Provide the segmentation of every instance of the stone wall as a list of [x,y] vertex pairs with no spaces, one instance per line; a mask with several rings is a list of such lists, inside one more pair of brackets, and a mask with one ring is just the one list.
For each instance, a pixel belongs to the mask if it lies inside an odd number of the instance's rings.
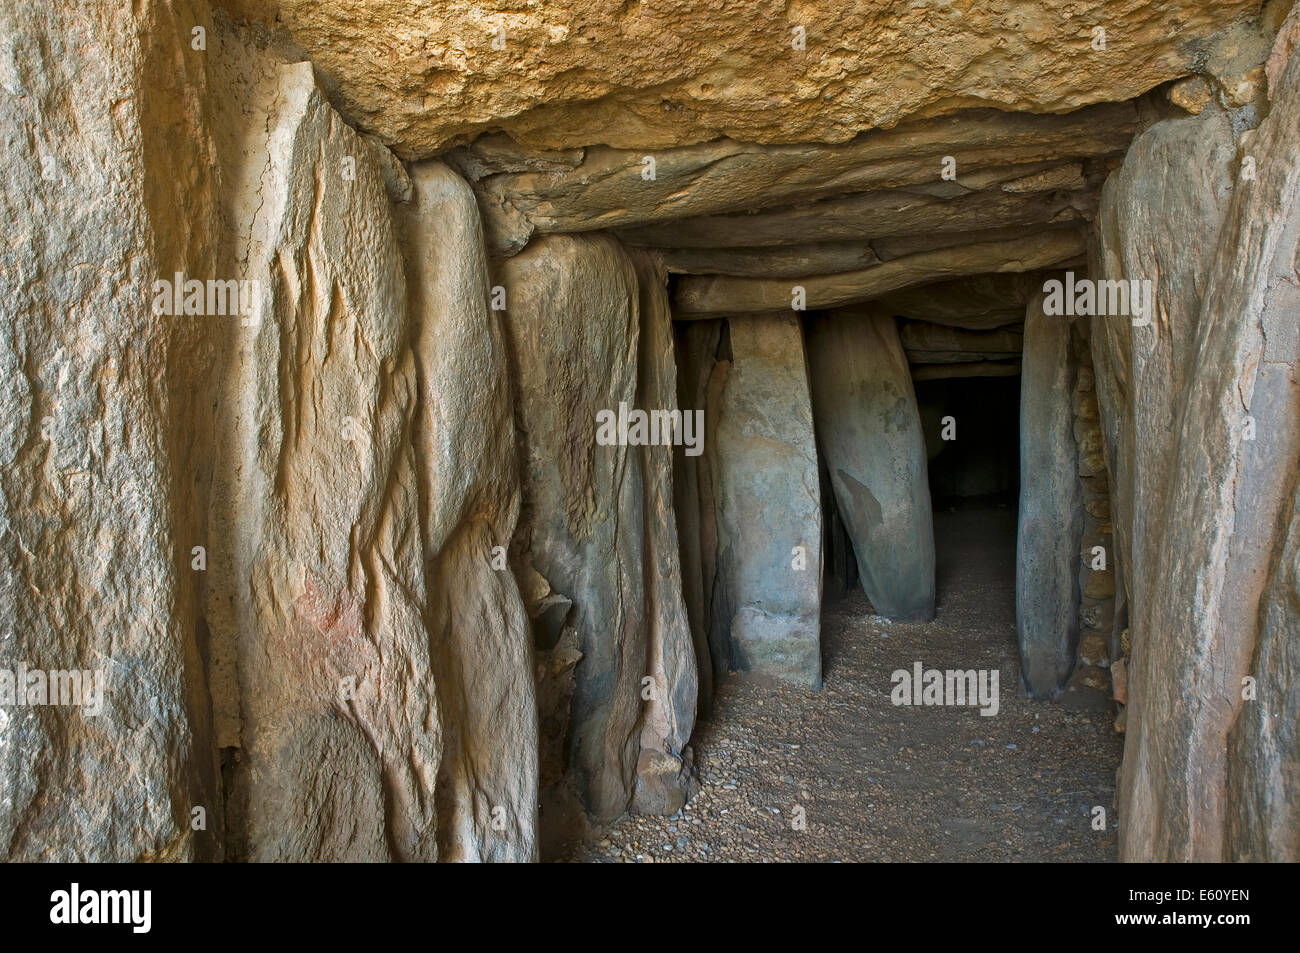
[[1127,667],[1127,735],[1119,791],[1122,857],[1131,860],[1295,859],[1295,812],[1294,768],[1300,756],[1286,711],[1293,625],[1279,609],[1294,580],[1286,559],[1294,532],[1296,460],[1300,458],[1296,330],[1300,308],[1293,283],[1300,204],[1295,143],[1300,132],[1300,58],[1290,53],[1291,25],[1245,106],[1240,91],[1210,90],[1194,117],[1159,123],[1139,138],[1105,190],[1093,259],[1098,276],[1152,281],[1157,305],[1149,325],[1108,319],[1094,322],[1092,340],[1115,511],[1114,523],[1132,660]]
[[[0,838],[7,860],[531,861],[541,854],[540,797],[571,795],[583,823],[679,809],[695,789],[690,740],[730,668],[819,687],[823,555],[844,583],[858,576],[879,613],[929,619],[936,595],[924,443],[907,358],[1007,374],[1021,338],[1005,327],[1025,311],[1018,631],[1031,693],[1110,684],[1127,734],[1118,797],[1125,860],[1299,860],[1300,740],[1295,727],[1300,479],[1300,298],[1294,278],[1300,246],[1300,13],[1293,11],[1266,61],[1262,29],[1239,24],[1259,4],[1132,2],[1110,60],[1024,32],[1005,50],[999,20],[962,23],[970,49],[925,85],[907,80],[952,38],[908,13],[916,38],[905,56],[849,48],[828,80],[765,51],[788,46],[786,11],[763,7],[721,47],[680,43],[664,22],[716,27],[713,7],[643,4],[622,18],[634,43],[589,43],[604,11],[582,10],[572,36],[547,3],[511,22],[534,76],[475,53],[448,66],[406,22],[399,54],[362,5],[141,0],[134,4],[9,4],[1,11],[0,202],[11,232],[0,254],[0,667],[102,672],[103,711],[51,705],[0,712]],[[1151,319],[1048,317],[1034,293],[1044,268],[1085,270],[1090,278],[1153,282]],[[703,415],[698,447],[598,440],[600,415],[623,409]],[[835,24],[875,28],[879,14],[853,2],[830,18],[807,11],[810,43]],[[1090,12],[1052,5],[1072,30],[1092,24]],[[480,23],[478,8],[451,3],[450,22]],[[938,156],[955,159],[962,178],[935,178]],[[812,321],[789,306],[804,306],[848,309]],[[843,75],[879,80],[840,96]],[[429,94],[429,65],[451,85]],[[558,74],[536,53],[570,57]],[[762,82],[735,64],[771,66]],[[1258,23],[1276,29],[1276,1]]]
[[1111,642],[1115,609],[1115,556],[1112,531],[1110,490],[1104,454],[1103,437],[1090,344],[1091,323],[1085,320],[1072,321],[1071,358],[1077,369],[1071,403],[1073,411],[1073,431],[1077,453],[1077,472],[1081,490],[1082,520],[1079,542],[1079,633],[1077,659],[1070,685],[1111,694],[1113,687],[1109,669],[1113,656]]

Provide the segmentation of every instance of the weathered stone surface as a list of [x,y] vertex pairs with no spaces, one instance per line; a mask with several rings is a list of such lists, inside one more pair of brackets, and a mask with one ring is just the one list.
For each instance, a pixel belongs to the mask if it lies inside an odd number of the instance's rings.
[[[656,247],[693,248],[722,248],[741,245],[757,247],[844,241],[876,241],[891,236],[915,236],[917,232],[948,234],[1015,226],[1023,231],[1026,226],[1079,221],[1093,208],[1092,196],[1053,191],[1012,194],[997,188],[998,180],[1014,178],[1024,167],[1000,167],[983,174],[961,177],[955,182],[940,182],[934,168],[926,169],[920,183],[908,187],[857,192],[754,213],[745,212],[673,219],[665,223],[617,230],[620,238],[628,243]],[[785,194],[780,191],[752,198],[765,206],[778,205]]]
[[[690,767],[683,759],[695,722],[699,678],[695,645],[684,599],[678,530],[674,507],[674,448],[663,444],[641,448],[645,479],[644,513],[646,537],[645,563],[648,637],[648,676],[654,679],[654,690],[644,706],[634,808],[643,813],[672,814],[680,810],[694,790]],[[638,406],[643,409],[679,411],[672,323],[665,274],[651,257],[643,253],[631,253],[638,281],[641,324],[639,359]]]
[[1078,550],[1083,518],[1081,493],[1077,478],[1072,405],[1076,369],[1069,354],[1070,330],[1068,318],[1044,315],[1042,292],[1030,302],[1025,317],[1020,412],[1020,484],[1016,568],[1016,626],[1020,649],[1022,680],[1034,698],[1052,697],[1063,687],[1074,665],[1078,639],[1079,573]]
[[[500,279],[507,290],[510,361],[516,377],[516,419],[522,441],[525,515],[521,529],[523,555],[552,588],[573,602],[572,617],[581,654],[572,701],[570,765],[579,795],[593,818],[607,822],[626,810],[632,799],[642,747],[655,731],[658,750],[678,759],[694,717],[694,658],[682,648],[691,645],[672,540],[670,450],[663,448],[596,444],[597,412],[637,408],[642,396],[675,404],[673,372],[662,363],[671,354],[662,291],[643,299],[636,265],[611,237],[556,237],[540,242],[506,264]],[[656,698],[643,722],[642,677],[655,678]],[[652,757],[642,764],[659,776],[652,782],[662,790],[666,773],[664,760]],[[641,375],[643,346],[647,375]]]
[[[1132,648],[1125,757],[1120,782],[1122,857],[1138,860],[1294,859],[1294,799],[1295,745],[1270,715],[1291,703],[1285,644],[1295,639],[1295,605],[1280,595],[1291,585],[1284,560],[1290,540],[1300,429],[1296,417],[1296,316],[1300,305],[1289,277],[1294,272],[1300,204],[1294,143],[1300,128],[1300,60],[1292,55],[1268,116],[1248,140],[1257,171],[1254,182],[1243,177],[1225,116],[1209,108],[1195,119],[1157,125],[1139,141],[1104,200],[1099,265],[1107,276],[1157,279],[1157,321],[1147,328],[1118,328],[1097,340],[1098,387],[1116,493],[1116,528],[1127,540],[1120,565],[1129,591]],[[1259,701],[1242,700],[1242,677],[1257,678]],[[1189,233],[1204,236],[1193,244],[1179,238]]]
[[[1023,239],[1035,236],[1047,239],[1052,232],[1069,232],[1079,227],[1081,220],[1092,221],[1095,217],[1096,195],[1091,193],[1072,204],[1072,209],[1059,216],[1062,221],[1051,224],[1031,224],[990,228],[976,228],[966,231],[925,230],[875,239],[869,245],[880,261],[886,262],[923,252],[945,249],[957,249],[964,246]],[[1018,314],[1017,321],[1024,315]]]
[[[208,81],[181,39],[203,7],[183,2],[172,5],[108,6],[91,17],[67,4],[6,4],[1,8],[0,133],[6,156],[0,171],[0,208],[8,231],[0,256],[0,668],[102,671],[102,708],[0,705],[0,853],[9,861],[220,860],[223,840],[219,773],[212,729],[191,547],[206,543],[191,499],[204,446],[195,433],[216,348],[199,319],[151,316],[152,281],[181,269],[198,276],[214,267],[217,190],[202,104]],[[205,807],[208,830],[191,830],[193,807]]]
[[685,594],[699,669],[699,714],[704,717],[711,713],[713,692],[729,669],[731,656],[727,632],[713,624],[713,607],[717,576],[718,538],[715,473],[709,462],[716,459],[717,425],[721,408],[719,396],[731,365],[728,360],[718,360],[719,346],[723,338],[724,322],[719,320],[678,324],[675,329],[679,400],[682,410],[704,410],[704,455],[688,456],[684,447],[678,448],[674,486]]
[[1006,328],[989,332],[969,331],[921,321],[901,321],[898,327],[899,338],[909,361],[918,364],[933,364],[1004,360],[1018,358],[1022,351],[1023,335],[1021,328]]
[[[629,242],[668,245],[679,231],[688,248],[735,244],[748,232],[726,214],[834,199],[803,210],[787,210],[759,219],[749,245],[834,240],[907,232],[909,221],[941,224],[959,213],[967,216],[962,225],[946,224],[947,229],[1047,222],[1077,214],[1074,204],[1087,208],[1087,194],[1034,190],[1031,177],[1061,164],[1063,158],[1119,155],[1143,123],[1135,102],[1100,105],[1065,116],[1036,116],[977,110],[893,129],[868,132],[843,145],[810,144],[766,146],[724,139],[647,155],[644,149],[587,148],[579,166],[549,171],[493,174],[475,182],[490,244],[502,254],[514,254],[534,234],[637,228],[620,236]],[[956,181],[944,181],[944,156],[955,161]],[[969,202],[950,204],[946,201],[988,188],[990,192]],[[638,228],[686,218],[680,229]],[[1002,183],[1021,183],[1024,194],[1001,191]],[[478,156],[461,164],[484,164]],[[513,164],[527,163],[526,151]]]
[[[1158,123],[1136,141],[1128,160],[1104,189],[1095,271],[1101,278],[1151,279],[1157,306],[1150,327],[1135,327],[1123,318],[1094,320],[1092,337],[1098,402],[1101,410],[1114,518],[1115,559],[1120,579],[1114,625],[1121,627],[1131,623],[1137,651],[1128,674],[1133,704],[1126,725],[1129,752],[1144,752],[1148,743],[1142,710],[1143,685],[1173,684],[1169,657],[1157,660],[1162,649],[1145,641],[1156,588],[1166,581],[1156,574],[1161,550],[1171,543],[1166,517],[1177,443],[1176,419],[1196,371],[1195,351],[1202,300],[1215,250],[1210,237],[1219,235],[1231,192],[1234,151],[1230,126],[1222,112],[1210,111],[1197,118]],[[1156,856],[1157,819],[1150,795],[1122,793],[1122,842],[1133,845],[1133,859]],[[1126,784],[1134,782],[1140,758],[1125,770]],[[1181,639],[1182,621],[1174,631],[1154,639]],[[1175,780],[1182,772],[1171,764],[1167,769]],[[1185,235],[1206,236],[1197,242],[1186,242]],[[1184,532],[1200,532],[1180,519]],[[1151,722],[1149,730],[1157,734],[1164,729]],[[1185,780],[1169,782],[1180,789],[1189,782]],[[1147,669],[1140,657],[1149,651]]]
[[750,247],[691,249],[661,249],[656,253],[669,272],[689,274],[716,274],[749,277],[781,277],[796,278],[812,274],[825,274],[862,269],[878,263],[878,258],[866,242],[828,242],[816,244],[769,247]]
[[819,445],[826,460],[838,510],[851,537],[862,587],[879,615],[898,620],[929,620],[935,609],[935,552],[925,444],[914,390],[894,319],[886,312],[833,314],[811,322],[808,336],[809,366]]
[[1092,335],[1098,404],[1101,408],[1116,526],[1116,556],[1123,583],[1119,606],[1145,600],[1145,588],[1158,583],[1151,573],[1160,535],[1173,455],[1173,426],[1179,403],[1171,395],[1184,393],[1196,368],[1192,359],[1199,308],[1213,249],[1207,240],[1187,242],[1185,235],[1213,236],[1218,233],[1231,188],[1232,139],[1227,118],[1216,112],[1201,119],[1160,122],[1137,140],[1125,165],[1105,186],[1094,272],[1101,278],[1129,277],[1151,280],[1157,306],[1150,327],[1135,327],[1122,317],[1093,321]]
[[[1297,859],[1294,779],[1300,758],[1293,735],[1275,732],[1272,715],[1288,710],[1294,696],[1287,656],[1298,625],[1296,604],[1282,596],[1293,584],[1293,565],[1282,561],[1295,531],[1292,504],[1300,439],[1297,332],[1300,303],[1293,280],[1300,241],[1300,162],[1293,145],[1300,133],[1300,58],[1292,55],[1269,113],[1249,146],[1261,170],[1255,183],[1236,182],[1197,325],[1196,386],[1189,391],[1176,425],[1179,440],[1166,514],[1186,514],[1188,529],[1169,540],[1156,567],[1157,577],[1175,580],[1158,594],[1144,632],[1134,631],[1133,713],[1150,733],[1134,753],[1134,764],[1153,767],[1158,775],[1177,767],[1180,754],[1196,766],[1187,793],[1188,823],[1185,842],[1177,813],[1154,834],[1154,853],[1219,860],[1221,848],[1229,858]],[[1172,660],[1181,698],[1200,702],[1189,712],[1156,686],[1158,664],[1168,680]],[[1187,618],[1190,606],[1198,637],[1193,645],[1173,640],[1172,620]],[[1251,673],[1264,688],[1257,703],[1242,702],[1241,679]],[[1137,803],[1143,771],[1138,767],[1130,780],[1127,750],[1124,789]],[[1227,764],[1222,764],[1222,735],[1235,717],[1242,730],[1229,742]],[[1182,800],[1176,789],[1166,791],[1165,811]],[[1128,856],[1139,854],[1142,842],[1136,838],[1123,847]],[[1248,440],[1248,418],[1262,437]],[[1160,734],[1150,731],[1156,719],[1164,721]],[[1277,838],[1283,827],[1292,833],[1289,841]],[[1227,814],[1227,836],[1218,828]]]
[[414,431],[419,478],[432,653],[444,730],[437,799],[440,859],[454,861],[535,860],[538,774],[538,735],[532,651],[523,601],[504,557],[515,528],[520,499],[514,444],[514,422],[502,329],[488,306],[489,280],[476,203],[467,184],[443,164],[429,161],[412,170],[412,200],[400,210],[419,399]]
[[[753,142],[846,141],[861,130],[978,104],[1030,112],[1057,112],[1100,101],[1123,100],[1192,71],[1211,34],[1257,10],[1257,4],[1236,0],[1109,0],[1018,2],[1004,9],[889,8],[861,1],[829,7],[762,2],[732,9],[699,0],[649,0],[613,15],[605,5],[546,2],[493,14],[464,0],[417,9],[395,0],[283,0],[269,4],[227,0],[228,6],[286,30],[320,67],[348,117],[409,157],[428,155],[450,142],[498,127],[533,145],[556,148],[594,141],[635,148],[706,141],[722,136]],[[1093,27],[1112,24],[1104,51],[1093,48]],[[794,49],[793,27],[805,28],[806,49]],[[494,36],[504,37],[504,49],[493,47]]]
[[[339,121],[315,85],[310,63],[280,67],[246,253],[248,274],[262,283],[248,328],[231,327],[232,353],[216,415],[228,425],[214,491],[213,525],[233,543],[214,554],[206,607],[216,640],[232,639],[237,651],[241,726],[229,816],[241,855],[253,860],[429,860],[437,858],[434,789],[442,748],[439,708],[431,658],[412,423],[418,394],[407,323],[402,255],[389,210],[380,152]],[[347,155],[355,158],[356,180],[326,188]]]
[[872,300],[892,291],[960,275],[1000,272],[1032,271],[1074,260],[1085,252],[1086,243],[1081,231],[1063,231],[1025,238],[920,253],[852,272],[801,279],[776,279],[686,276],[679,281],[674,292],[674,314],[681,318],[771,310],[790,310],[796,285],[805,289],[806,307],[813,310]]
[[1008,273],[1004,274],[990,274],[939,282],[892,292],[879,298],[878,306],[898,316],[940,324],[977,330],[987,330],[1022,322],[1027,304],[1043,285],[1044,275],[1036,273]]
[[[1258,685],[1257,700],[1242,706],[1228,737],[1227,826],[1228,858],[1236,861],[1297,861],[1300,857],[1297,814],[1300,743],[1293,714],[1300,703],[1295,680],[1300,591],[1294,568],[1300,564],[1300,527],[1294,442],[1275,457],[1280,467],[1291,467],[1281,485],[1290,496],[1289,529],[1276,539],[1268,579],[1261,598],[1258,640],[1250,666]],[[1259,311],[1264,337],[1260,377],[1284,383],[1271,385],[1274,413],[1285,414],[1286,399],[1294,406],[1298,363],[1296,339],[1300,305],[1287,270],[1296,253],[1297,202],[1294,174],[1294,150],[1287,156],[1292,169],[1280,211],[1289,210],[1289,224],[1280,237],[1270,268],[1262,269],[1269,288]],[[1254,147],[1264,156],[1277,155],[1287,137],[1295,132],[1300,36],[1300,8],[1293,8],[1270,59],[1269,90],[1279,112],[1265,122]],[[1277,168],[1259,184],[1266,186],[1259,207],[1272,200],[1283,169]],[[1257,210],[1247,207],[1239,212],[1238,229],[1250,223]]]
[[800,321],[792,315],[756,315],[729,321],[729,358],[725,374],[708,396],[718,409],[708,415],[717,432],[707,449],[716,514],[717,579],[712,602],[714,630],[727,635],[731,667],[771,675],[813,686],[820,686],[821,517],[816,450]]

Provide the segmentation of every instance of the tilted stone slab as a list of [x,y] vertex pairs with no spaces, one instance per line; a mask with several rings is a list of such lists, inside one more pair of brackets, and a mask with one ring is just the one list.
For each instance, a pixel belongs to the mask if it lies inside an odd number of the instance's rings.
[[[597,444],[597,413],[637,409],[639,398],[675,403],[675,384],[664,362],[670,358],[666,302],[642,291],[639,269],[617,241],[607,236],[553,236],[505,263],[499,278],[507,293],[507,323],[523,469],[523,555],[557,593],[569,600],[582,658],[577,664],[570,723],[570,771],[584,807],[595,818],[606,823],[628,809],[637,786],[638,765],[649,738],[667,758],[678,759],[693,722],[695,675],[691,635],[682,598],[671,508],[670,455],[668,448]],[[660,757],[642,762],[662,796],[670,766]],[[648,715],[641,691],[643,677],[655,679],[654,705]],[[650,349],[642,361],[643,337],[650,335]]]
[[538,734],[531,637],[519,588],[503,557],[516,527],[520,496],[515,450],[514,411],[500,313],[489,310],[489,279],[477,206],[468,184],[443,164],[429,161],[412,168],[412,197],[399,208],[420,402],[415,431],[430,621],[431,655],[438,685],[443,734],[438,821],[442,861],[528,861],[537,859]]
[[896,620],[927,621],[935,612],[935,551],[925,443],[913,385],[894,319],[888,313],[850,314],[834,313],[811,321],[808,330],[809,365],[819,446],[825,458],[839,513],[852,540],[862,587],[878,614]]

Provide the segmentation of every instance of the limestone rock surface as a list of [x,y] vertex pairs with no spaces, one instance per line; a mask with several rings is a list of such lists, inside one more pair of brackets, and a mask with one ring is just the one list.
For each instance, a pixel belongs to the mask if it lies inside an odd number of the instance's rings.
[[433,662],[439,689],[444,730],[438,797],[440,858],[453,861],[536,860],[538,728],[530,636],[524,605],[505,555],[515,528],[520,499],[514,442],[514,422],[500,313],[489,310],[489,279],[477,207],[467,183],[441,163],[427,162],[413,169],[411,200],[400,206],[409,309],[420,401],[415,426]]
[[[903,119],[978,105],[1029,112],[1061,112],[1091,103],[1127,99],[1191,71],[1211,36],[1258,9],[1246,0],[1106,0],[1019,2],[994,8],[896,7],[857,0],[832,7],[761,0],[731,9],[701,0],[650,0],[613,11],[604,3],[550,1],[493,10],[462,0],[415,8],[398,0],[281,0],[272,3],[227,0],[227,7],[284,31],[317,63],[347,117],[409,158],[423,156],[483,131],[502,128],[523,143],[555,149],[596,142],[639,149],[700,142],[724,136],[751,142],[845,142],[863,129],[891,127]],[[1104,45],[1094,42],[1096,26],[1108,27]],[[803,49],[797,49],[795,27],[804,30]]]
[[[193,421],[210,398],[208,369],[218,350],[199,320],[150,314],[154,280],[182,271],[206,277],[216,258],[218,191],[203,102],[209,86],[200,60],[186,54],[187,23],[207,12],[201,4],[107,6],[92,19],[69,4],[0,5],[0,142],[0,205],[7,231],[0,261],[0,668],[98,673],[100,701],[78,693],[82,705],[0,705],[0,851],[6,860],[78,862],[222,859],[223,830],[219,774],[192,547],[206,543],[193,502],[196,470],[204,455]],[[206,831],[191,830],[194,808],[204,808]]]
[[[253,860],[431,860],[437,857],[434,787],[443,748],[438,696],[430,653],[417,475],[412,426],[418,394],[407,316],[402,256],[384,179],[382,148],[364,141],[339,120],[316,86],[311,65],[280,66],[246,252],[247,272],[261,289],[248,322],[229,321],[232,351],[217,415],[225,423],[212,522],[232,543],[215,558],[207,604],[217,640],[232,642],[237,655],[240,733],[228,815],[238,827],[238,855]],[[355,158],[355,180],[340,175],[345,155]]]
[[[1294,841],[1279,832],[1295,828],[1293,781],[1298,756],[1292,735],[1267,714],[1288,705],[1287,646],[1295,640],[1294,604],[1283,610],[1292,569],[1285,563],[1294,532],[1295,461],[1300,453],[1300,425],[1295,418],[1298,302],[1293,282],[1300,208],[1294,142],[1300,128],[1300,59],[1292,55],[1275,88],[1271,109],[1255,131],[1234,134],[1233,118],[1209,107],[1194,119],[1158,124],[1139,140],[1104,201],[1098,266],[1106,277],[1158,280],[1156,318],[1151,325],[1094,337],[1099,392],[1113,482],[1132,650],[1128,673],[1127,744],[1120,778],[1121,856],[1135,860],[1295,859]],[[1259,688],[1255,700],[1243,698],[1243,678],[1250,676]],[[1243,175],[1241,150],[1254,159],[1256,179]],[[1168,156],[1198,156],[1171,169]],[[1190,233],[1204,237],[1193,244],[1178,239]]]

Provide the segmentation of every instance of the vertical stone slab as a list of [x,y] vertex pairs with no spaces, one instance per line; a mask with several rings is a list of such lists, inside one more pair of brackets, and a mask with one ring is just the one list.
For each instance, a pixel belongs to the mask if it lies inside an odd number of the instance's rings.
[[[571,707],[569,769],[585,809],[598,821],[607,822],[629,808],[642,750],[661,751],[671,757],[693,720],[693,668],[681,651],[689,636],[671,535],[669,449],[596,444],[597,413],[636,409],[641,396],[672,402],[672,373],[656,369],[650,384],[641,380],[643,334],[652,338],[648,368],[671,357],[663,314],[648,321],[644,312],[663,307],[644,300],[638,268],[615,240],[604,236],[555,236],[535,243],[502,267],[502,283],[508,291],[508,338],[516,384],[516,418],[522,448],[524,515],[517,543],[523,558],[557,596],[569,601],[580,652]],[[643,721],[642,678],[654,678],[657,696]],[[641,766],[661,778],[678,768],[653,757]]]
[[[228,582],[209,594],[208,613],[237,644],[241,729],[229,806],[239,858],[285,861],[434,860],[437,855],[434,798],[441,748],[440,721],[429,649],[417,471],[412,436],[418,393],[407,323],[405,278],[384,180],[385,154],[342,124],[317,88],[309,62],[280,68],[246,257],[248,276],[261,282],[251,327],[240,328],[217,415],[229,426],[214,492],[214,526],[236,538],[229,559],[209,568]],[[355,162],[355,179],[343,175],[348,156]]]
[[[1270,88],[1271,110],[1256,130],[1239,139],[1239,149],[1254,159],[1256,178],[1237,176],[1197,324],[1195,380],[1180,404],[1176,427],[1178,442],[1166,516],[1187,514],[1187,523],[1173,523],[1154,571],[1171,583],[1159,590],[1144,626],[1150,655],[1134,657],[1134,673],[1144,693],[1143,735],[1155,742],[1143,752],[1161,775],[1155,786],[1167,793],[1159,808],[1186,807],[1156,831],[1155,856],[1199,860],[1296,859],[1300,854],[1300,811],[1296,800],[1300,750],[1294,726],[1299,715],[1293,665],[1300,613],[1296,600],[1295,501],[1300,474],[1300,296],[1295,279],[1300,246],[1300,58],[1293,51],[1278,83]],[[1129,779],[1127,750],[1123,791],[1136,800],[1144,796]],[[1243,678],[1254,678],[1255,698],[1247,698]]]
[[1075,663],[1079,628],[1079,546],[1083,523],[1083,504],[1077,469],[1077,450],[1073,432],[1073,398],[1076,370],[1070,355],[1070,320],[1043,314],[1044,293],[1040,292],[1028,303],[1025,322],[1020,405],[1020,483],[1016,568],[1016,624],[1023,682],[1033,698],[1048,698],[1060,692]]
[[[1092,321],[1091,342],[1113,507],[1115,558],[1122,604],[1146,604],[1148,587],[1156,584],[1151,565],[1159,552],[1175,437],[1174,428],[1177,400],[1195,374],[1194,355],[1199,307],[1231,190],[1230,166],[1235,150],[1228,118],[1216,109],[1198,117],[1157,123],[1136,139],[1121,169],[1109,178],[1103,190],[1088,276],[1102,280],[1152,280],[1156,306],[1149,325],[1137,326],[1121,315]],[[1202,240],[1187,241],[1188,234],[1203,236]]]
[[410,204],[399,205],[420,400],[415,430],[430,611],[430,634],[443,723],[443,747],[438,786],[439,856],[443,861],[528,861],[536,859],[538,756],[537,716],[531,648],[523,601],[504,556],[516,526],[520,497],[514,441],[514,422],[504,341],[497,313],[489,310],[489,282],[478,209],[469,186],[442,163],[428,161],[413,168]]
[[814,687],[820,687],[821,514],[816,453],[802,330],[797,317],[766,314],[736,317],[728,322],[730,366],[717,396],[717,435],[709,451],[716,496],[718,582],[714,595],[715,626],[727,634],[732,667],[774,676]]
[[871,310],[863,312],[832,312],[809,325],[810,370],[819,444],[826,461],[839,513],[851,537],[862,587],[878,614],[892,619],[924,621],[933,618],[935,605],[935,553],[924,436],[908,363],[892,315]]
[[[70,4],[4,4],[0,9],[0,140],[6,144],[0,198],[8,238],[0,249],[0,668],[99,672],[97,691],[63,698],[83,704],[0,701],[0,851],[7,860],[77,862],[221,859],[220,783],[210,729],[202,626],[197,620],[190,548],[202,543],[190,503],[197,430],[190,414],[215,351],[200,318],[152,315],[152,283],[181,269],[208,279],[216,266],[216,193],[203,100],[207,90],[203,54],[189,52],[189,29],[208,9],[183,2],[109,5],[91,12]],[[194,832],[191,811],[203,807],[208,829]]]
[[[1227,117],[1211,109],[1194,119],[1156,124],[1139,139],[1103,196],[1100,250],[1105,277],[1156,281],[1156,306],[1152,325],[1094,335],[1094,353],[1107,365],[1108,385],[1101,393],[1122,526],[1132,555],[1125,577],[1130,593],[1131,657],[1125,755],[1120,777],[1121,856],[1128,860],[1295,859],[1297,747],[1291,649],[1298,628],[1294,590],[1294,508],[1300,441],[1296,371],[1299,304],[1293,282],[1300,227],[1300,163],[1293,145],[1300,133],[1300,67],[1293,55],[1277,86],[1270,85],[1271,109],[1257,130],[1236,134]],[[1255,679],[1255,700],[1243,698],[1244,677]],[[1241,174],[1245,156],[1256,175]]]
[[714,591],[717,580],[717,519],[712,461],[715,457],[718,411],[717,397],[731,363],[718,360],[718,350],[725,326],[723,320],[687,322],[678,327],[676,346],[680,404],[684,410],[704,410],[704,454],[688,457],[683,446],[676,454],[681,478],[675,482],[675,506],[678,522],[687,605],[695,644],[699,677],[699,714],[706,717],[711,711],[713,694],[731,665],[727,633],[713,624]]
[[[673,814],[683,806],[693,783],[683,759],[695,722],[699,683],[696,653],[684,596],[681,551],[674,505],[674,446],[662,444],[641,447],[645,479],[644,515],[646,538],[645,564],[648,632],[648,676],[654,679],[654,690],[644,706],[634,808],[644,813]],[[641,322],[637,407],[647,411],[678,412],[677,375],[666,274],[649,254],[628,251],[637,273]],[[689,432],[702,452],[704,434],[693,423]]]

